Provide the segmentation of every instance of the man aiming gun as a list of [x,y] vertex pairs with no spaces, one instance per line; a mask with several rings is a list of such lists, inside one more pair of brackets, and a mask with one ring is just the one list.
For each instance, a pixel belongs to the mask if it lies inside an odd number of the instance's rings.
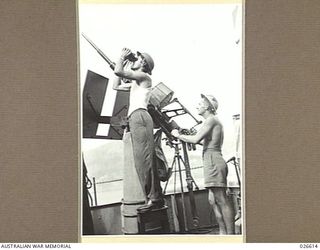
[[[113,85],[113,89],[121,91],[130,91],[129,108],[128,114],[129,120],[129,129],[131,133],[132,139],[134,160],[140,182],[146,197],[146,204],[137,209],[140,210],[147,210],[162,207],[164,204],[162,196],[162,191],[156,168],[154,162],[154,148],[153,125],[152,119],[147,110],[147,106],[149,102],[152,81],[150,76],[154,67],[153,59],[146,53],[137,53],[138,57],[136,61],[132,64],[131,69],[124,68],[124,63],[132,54],[131,50],[124,48],[115,66],[114,72],[116,76]],[[121,78],[132,80],[128,83],[123,83]]]

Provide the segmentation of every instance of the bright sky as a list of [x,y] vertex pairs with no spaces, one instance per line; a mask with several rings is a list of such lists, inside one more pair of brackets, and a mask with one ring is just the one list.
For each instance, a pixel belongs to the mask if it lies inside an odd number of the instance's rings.
[[[242,93],[242,34],[241,4],[116,4],[79,4],[80,33],[85,33],[111,60],[116,61],[123,47],[127,47],[134,51],[148,52],[155,60],[155,67],[152,75],[153,85],[162,82],[175,92],[174,96],[198,119],[202,119],[197,114],[196,107],[199,102],[201,93],[214,95],[219,102],[218,117],[224,125],[225,136],[223,151],[225,160],[235,155],[235,129],[232,116],[241,113]],[[86,159],[90,177],[95,176],[98,181],[122,178],[122,142],[111,140],[82,139],[82,150]],[[88,69],[112,80],[114,74],[108,65],[84,38],[80,37],[80,52],[81,86],[83,88]],[[106,204],[120,201],[122,197],[121,181],[105,185],[98,185],[98,204]],[[102,115],[111,115],[116,93],[109,84],[103,108]],[[191,167],[201,166],[201,147],[197,147],[197,151],[189,153]],[[182,128],[191,128],[195,123],[191,118],[186,116],[176,120]],[[202,169],[193,170],[193,175],[199,185],[202,186]],[[171,162],[173,153],[170,147],[162,146],[168,161]]]
[[[80,4],[79,8],[80,22],[80,31],[86,34],[111,60],[116,61],[123,47],[127,47],[134,51],[148,52],[155,60],[155,67],[152,75],[153,85],[162,82],[175,92],[174,96],[178,98],[180,102],[190,110],[193,115],[200,119],[195,108],[199,102],[201,93],[211,94],[215,96],[219,102],[218,115],[225,127],[225,141],[234,140],[232,115],[241,113],[242,93],[242,69],[241,4],[127,4]],[[81,36],[80,41],[81,87],[83,88],[87,70],[91,70],[112,80],[113,73],[107,64],[89,44]],[[102,115],[111,115],[116,91],[112,90],[111,84],[109,84]],[[83,151],[108,142],[104,140],[83,140],[82,147]],[[183,127],[189,128],[195,124],[184,122]],[[240,42],[236,43],[239,38]]]

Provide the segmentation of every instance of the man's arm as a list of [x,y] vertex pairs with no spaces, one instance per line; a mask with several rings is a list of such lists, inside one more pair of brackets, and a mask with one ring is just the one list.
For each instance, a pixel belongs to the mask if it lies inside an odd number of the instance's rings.
[[215,126],[215,122],[214,118],[208,118],[204,123],[204,124],[200,129],[196,135],[181,135],[177,130],[173,130],[172,133],[172,135],[179,139],[188,143],[198,144],[207,134],[211,132],[212,128]]
[[123,91],[130,91],[131,85],[131,83],[121,83],[121,78],[117,76],[116,76],[113,81],[113,88],[114,90]]

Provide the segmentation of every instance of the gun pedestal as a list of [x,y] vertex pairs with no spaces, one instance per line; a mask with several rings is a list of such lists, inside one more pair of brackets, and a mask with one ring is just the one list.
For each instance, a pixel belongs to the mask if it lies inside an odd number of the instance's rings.
[[145,197],[135,166],[135,162],[132,147],[132,143],[131,134],[132,133],[128,132],[124,134],[123,140],[124,146],[124,150],[123,187],[123,196],[121,214],[122,212],[122,230],[124,234],[138,234],[139,232],[138,228],[137,213],[137,208],[145,204]]

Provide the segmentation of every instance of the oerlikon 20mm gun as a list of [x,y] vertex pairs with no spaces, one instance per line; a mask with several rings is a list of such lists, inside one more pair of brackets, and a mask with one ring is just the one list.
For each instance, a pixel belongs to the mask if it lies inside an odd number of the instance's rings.
[[[91,45],[98,53],[109,65],[112,70],[114,70],[115,66],[115,63],[107,57],[103,51],[99,49],[97,45],[83,33],[82,34],[82,35]],[[128,60],[133,62],[137,60],[137,57],[133,54],[135,53],[131,53],[127,58]]]
[[[185,167],[186,179],[189,196],[194,227],[199,227],[199,219],[193,193],[193,183],[196,189],[199,189],[192,176],[189,161],[187,149],[195,149],[195,145],[176,140],[171,134],[172,129],[178,129],[180,133],[191,134],[195,132],[195,126],[202,122],[198,120],[179,102],[177,98],[172,99],[174,92],[163,83],[159,83],[151,90],[150,97],[150,101],[148,106],[148,110],[154,122],[155,128],[160,128],[167,138],[167,144],[171,147],[175,149],[175,154],[172,167],[178,165],[178,170],[180,178],[182,204],[184,220],[184,231],[188,231],[187,225],[186,212],[184,201],[184,195],[181,168],[181,162]],[[196,125],[190,129],[181,128],[172,118],[185,114],[190,116],[196,121]],[[115,63],[106,56],[83,32],[82,35],[108,64],[113,71],[115,67]],[[136,61],[137,57],[132,52],[124,63],[125,64]],[[163,109],[168,105],[174,103],[178,104],[180,108],[168,109]],[[182,144],[183,158],[180,154],[180,150],[179,145]],[[168,183],[167,181],[164,191],[165,192]]]
[[[193,183],[198,191],[198,188],[191,174],[191,170],[188,157],[187,146],[190,149],[195,149],[195,145],[188,144],[182,141],[178,142],[171,134],[172,129],[178,129],[181,133],[190,134],[196,132],[194,127],[202,122],[198,120],[188,111],[186,107],[181,104],[177,98],[172,99],[173,93],[164,83],[160,83],[154,87],[151,92],[150,103],[148,107],[148,111],[152,117],[156,127],[160,127],[167,137],[167,144],[175,149],[175,153],[171,168],[177,169],[179,173],[181,193],[184,222],[184,231],[188,231],[187,224],[186,211],[184,201],[184,195],[181,168],[181,162],[185,167],[186,179],[190,203],[193,222],[193,226],[197,228],[199,225],[199,219],[193,193]],[[188,114],[195,120],[196,124],[192,129],[181,129],[178,125],[172,118],[183,114]],[[178,104],[180,108],[170,109],[163,109],[168,105],[174,103]],[[182,144],[183,158],[180,154],[180,150],[179,145]],[[168,180],[163,192],[165,193],[168,184]]]

